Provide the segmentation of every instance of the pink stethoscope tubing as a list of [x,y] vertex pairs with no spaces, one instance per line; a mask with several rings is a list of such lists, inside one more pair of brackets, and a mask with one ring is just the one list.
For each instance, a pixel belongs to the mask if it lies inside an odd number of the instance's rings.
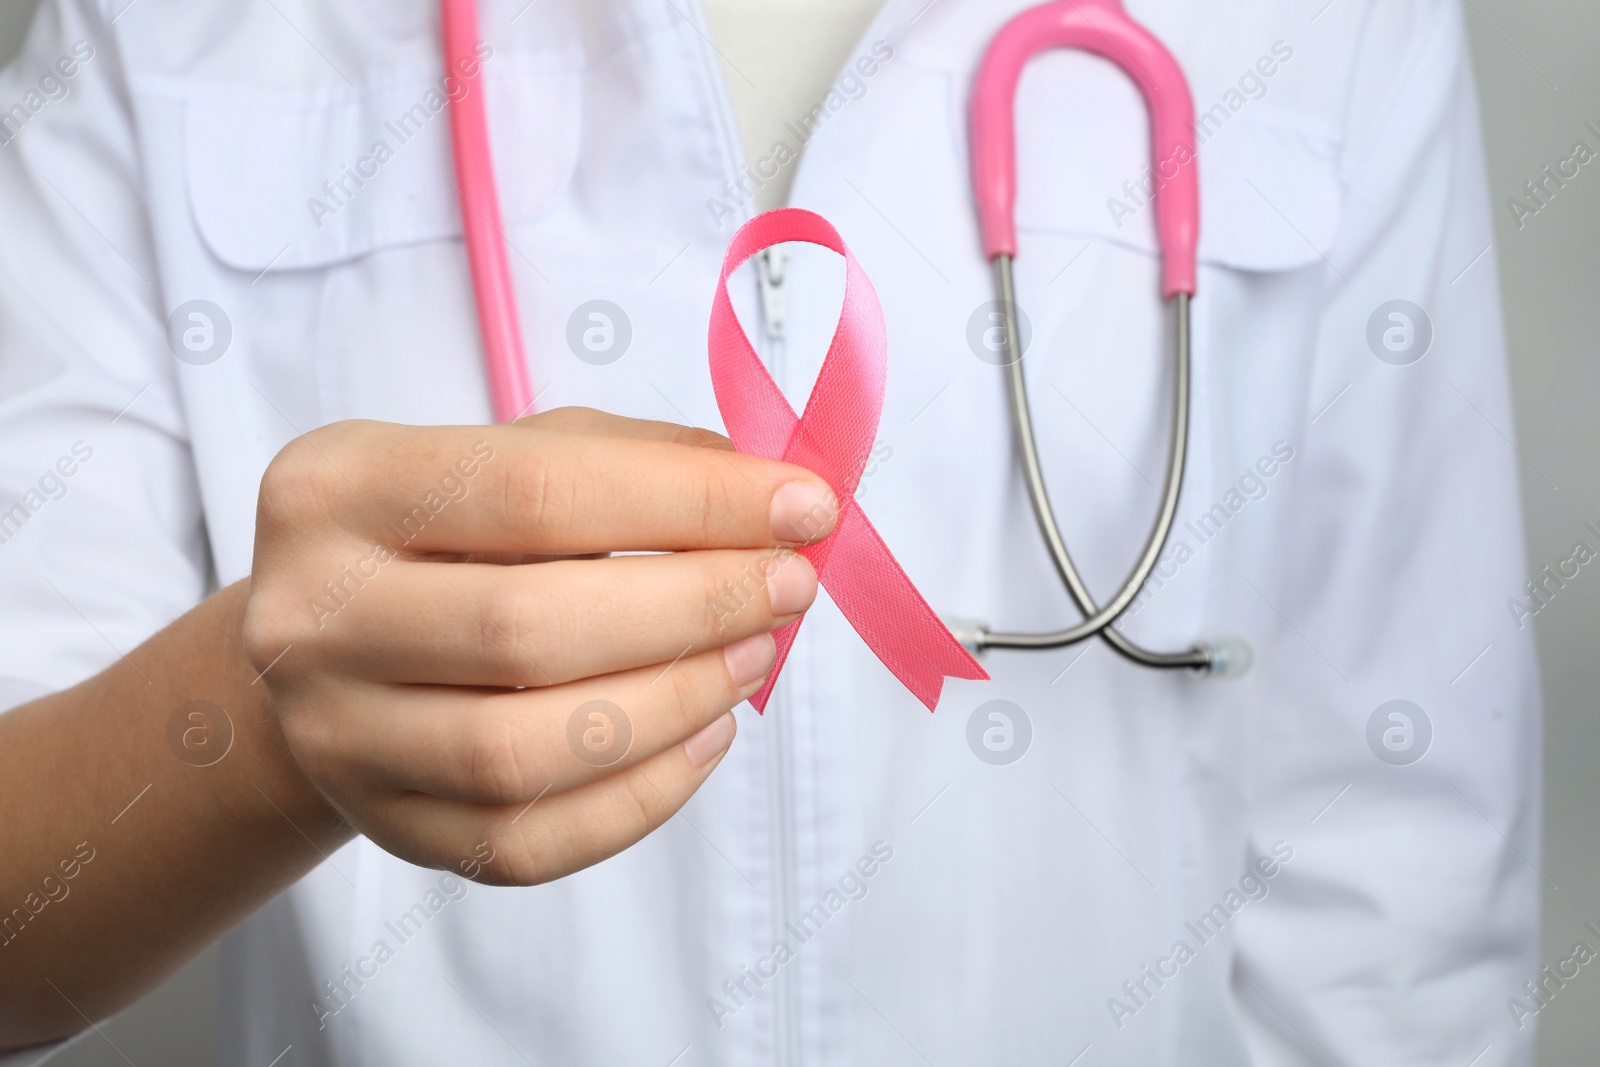
[[1155,36],[1127,16],[1119,0],[1057,0],[1023,11],[1000,30],[982,59],[971,95],[972,173],[985,257],[1017,255],[1014,213],[1017,186],[1014,100],[1020,76],[1028,61],[1047,49],[1072,48],[1097,55],[1120,67],[1140,89],[1149,115],[1152,161],[1162,183],[1156,196],[1157,229],[1163,260],[1162,295],[1194,294],[1199,223],[1199,193],[1192,138],[1194,109],[1190,89],[1177,61]]
[[470,266],[486,370],[495,421],[504,422],[532,413],[533,399],[495,181],[477,45],[478,17],[476,0],[441,0],[442,38],[446,71],[465,81],[465,91],[451,96],[449,107],[453,158],[466,247]]

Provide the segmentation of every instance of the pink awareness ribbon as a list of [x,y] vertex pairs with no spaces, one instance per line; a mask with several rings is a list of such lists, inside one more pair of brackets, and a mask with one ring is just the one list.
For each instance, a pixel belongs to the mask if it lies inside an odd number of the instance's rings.
[[[710,369],[718,405],[736,450],[805,467],[825,479],[841,504],[835,531],[821,542],[796,549],[809,560],[836,605],[877,657],[931,711],[937,706],[946,676],[983,681],[990,677],[957,640],[920,595],[854,499],[879,424],[886,384],[887,342],[883,311],[870,281],[831,224],[815,213],[797,209],[780,209],[759,215],[739,229],[727,250],[714,299],[709,328]],[[802,416],[798,417],[754,351],[733,310],[727,291],[727,278],[748,259],[769,246],[790,241],[813,243],[843,256],[847,278],[840,320]],[[775,631],[777,651],[772,673],[750,703],[763,712],[801,624],[801,619]]]

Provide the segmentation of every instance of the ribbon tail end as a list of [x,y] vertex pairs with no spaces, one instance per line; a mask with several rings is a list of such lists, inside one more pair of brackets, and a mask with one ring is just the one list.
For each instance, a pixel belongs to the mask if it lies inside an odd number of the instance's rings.
[[974,681],[990,681],[990,676],[975,660],[967,656],[965,663],[948,663],[942,668],[934,668],[938,673],[930,672],[926,675],[914,678],[901,677],[901,681],[932,714],[941,700],[945,681],[950,678]]

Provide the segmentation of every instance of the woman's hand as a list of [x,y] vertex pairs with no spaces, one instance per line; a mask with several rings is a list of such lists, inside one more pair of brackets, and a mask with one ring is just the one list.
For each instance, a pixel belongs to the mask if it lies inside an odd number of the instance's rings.
[[823,480],[801,468],[733,453],[723,438],[701,431],[566,408],[506,426],[421,428],[366,422],[337,423],[296,440],[272,462],[261,485],[254,570],[245,620],[245,640],[297,765],[350,824],[399,857],[499,884],[533,884],[571,873],[630,846],[671,816],[703,782],[734,738],[733,706],[759,689],[774,659],[771,630],[799,616],[816,597],[816,575],[805,558],[782,546],[819,540],[832,530],[837,505]]

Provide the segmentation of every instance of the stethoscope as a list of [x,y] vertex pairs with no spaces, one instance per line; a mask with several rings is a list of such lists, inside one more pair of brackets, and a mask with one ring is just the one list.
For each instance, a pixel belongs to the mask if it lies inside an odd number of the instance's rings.
[[[1043,634],[996,631],[981,622],[945,619],[968,648],[1053,649],[1100,637],[1125,658],[1152,668],[1188,668],[1221,677],[1242,674],[1251,661],[1250,647],[1236,637],[1204,642],[1180,652],[1156,652],[1137,644],[1112,625],[1138,595],[1156,565],[1175,517],[1185,472],[1190,388],[1190,302],[1195,293],[1199,211],[1197,168],[1192,141],[1193,103],[1187,80],[1175,59],[1159,40],[1127,15],[1119,0],[1053,0],[1018,14],[995,35],[977,70],[970,106],[973,180],[984,255],[991,262],[1003,328],[1003,352],[1009,400],[1028,492],[1038,525],[1063,583],[1085,618],[1071,627]],[[1079,575],[1053,513],[1041,467],[1023,373],[1013,271],[1017,247],[1014,219],[1016,188],[1014,98],[1023,67],[1039,52],[1068,47],[1095,54],[1117,65],[1140,88],[1150,119],[1157,233],[1162,255],[1162,294],[1175,307],[1173,404],[1167,470],[1156,519],[1134,568],[1114,596],[1099,606]],[[483,94],[477,90],[477,0],[440,0],[445,69],[468,83],[468,92],[453,94],[450,105],[453,160],[488,380],[496,421],[509,421],[530,413],[533,403],[493,172]]]

